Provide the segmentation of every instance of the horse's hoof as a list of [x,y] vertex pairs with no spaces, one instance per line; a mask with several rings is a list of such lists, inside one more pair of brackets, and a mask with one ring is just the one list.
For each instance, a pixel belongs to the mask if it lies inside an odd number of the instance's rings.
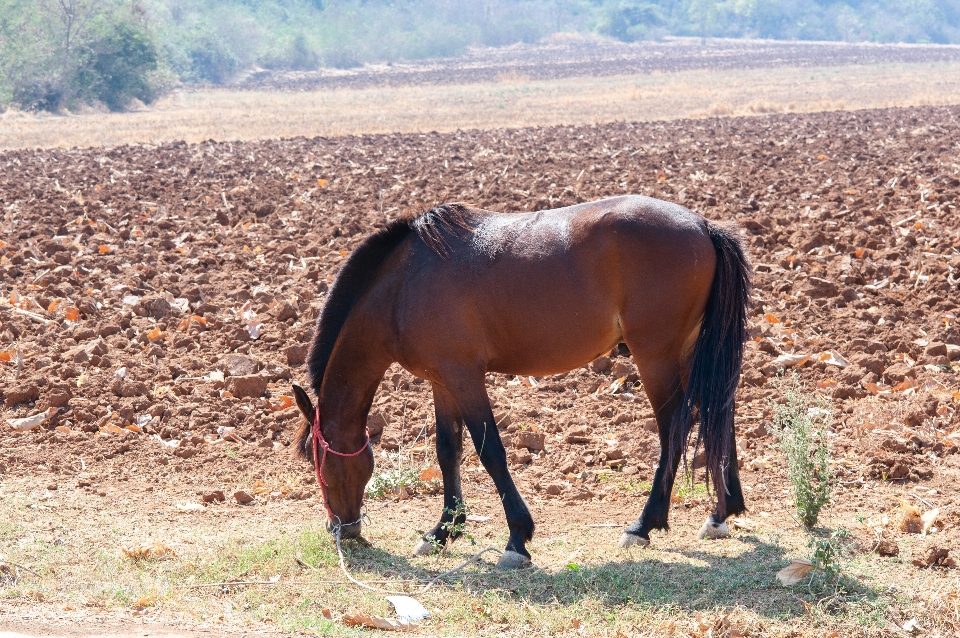
[[503,553],[497,563],[497,567],[503,569],[521,569],[531,565],[531,560],[530,558],[512,550],[506,550]]
[[728,538],[730,535],[729,525],[725,522],[719,524],[708,518],[703,525],[697,535],[697,540],[703,540],[707,538],[712,539]]
[[618,545],[620,549],[625,549],[635,545],[643,547],[649,546],[650,540],[637,535],[624,532],[621,536]]
[[425,539],[421,539],[419,543],[413,552],[413,556],[428,556],[439,552],[441,550],[434,544]]

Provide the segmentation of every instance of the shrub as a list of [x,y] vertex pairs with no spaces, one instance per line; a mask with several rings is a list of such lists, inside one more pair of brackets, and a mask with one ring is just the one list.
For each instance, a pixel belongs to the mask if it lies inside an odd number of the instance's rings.
[[830,500],[831,485],[829,444],[827,438],[827,427],[832,419],[832,412],[820,401],[805,393],[800,385],[799,377],[794,373],[788,377],[781,377],[774,383],[781,396],[781,402],[772,402],[774,414],[773,430],[787,463],[787,473],[793,487],[795,508],[802,524],[810,529],[816,524],[820,511]]
[[279,69],[303,71],[317,69],[320,64],[320,56],[310,45],[303,33],[299,33],[294,38],[281,52],[264,55],[259,61],[260,66],[269,69]]
[[188,66],[183,75],[189,80],[197,82],[209,82],[215,84],[224,84],[238,71],[238,61],[222,39],[214,35],[205,34],[200,36],[190,44],[187,52]]
[[112,111],[123,111],[134,98],[148,104],[156,99],[159,90],[151,76],[158,70],[159,62],[157,47],[147,33],[136,25],[126,22],[119,22],[103,37],[92,43],[80,58],[78,68],[72,82],[77,96],[86,101],[99,100]]

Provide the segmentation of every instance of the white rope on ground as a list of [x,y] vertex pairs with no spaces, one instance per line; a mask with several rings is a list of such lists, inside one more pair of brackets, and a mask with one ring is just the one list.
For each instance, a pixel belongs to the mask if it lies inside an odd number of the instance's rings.
[[345,564],[345,558],[341,548],[340,527],[339,525],[333,530],[339,558],[339,564],[341,569],[350,582],[366,590],[378,593],[383,593],[395,595],[408,595],[411,593],[424,594],[442,579],[459,571],[476,561],[484,554],[492,551],[501,555],[502,551],[493,547],[488,547],[475,554],[462,564],[452,569],[442,573],[432,579],[418,592],[395,591],[371,586],[356,579],[351,575]]

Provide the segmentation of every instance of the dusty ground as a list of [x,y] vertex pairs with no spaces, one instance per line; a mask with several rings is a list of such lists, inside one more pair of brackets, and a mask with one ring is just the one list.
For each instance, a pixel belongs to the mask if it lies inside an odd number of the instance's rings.
[[561,42],[549,45],[474,50],[464,57],[396,65],[288,74],[256,73],[227,88],[182,90],[136,112],[109,113],[92,110],[60,115],[7,112],[0,115],[0,148],[107,147],[124,144],[247,140],[382,133],[454,132],[458,130],[591,124],[720,117],[774,113],[797,113],[960,103],[960,48],[950,46],[728,41],[679,40],[661,43],[617,44],[600,40]]
[[493,48],[474,48],[459,57],[384,65],[368,65],[352,69],[325,69],[309,72],[255,72],[238,79],[233,85],[245,89],[307,90],[388,86],[484,83],[518,77],[540,80],[703,70],[718,71],[781,67],[787,66],[803,68],[901,63],[960,62],[960,46],[820,42],[801,42],[710,39],[704,42],[697,38],[669,38],[661,42],[625,43],[611,40],[578,37],[571,34],[556,34],[550,43]]
[[[179,586],[241,578],[247,573],[215,562],[215,555],[286,534],[296,548],[311,547],[331,584],[313,594],[339,615],[338,600],[382,614],[375,597],[350,599],[320,528],[316,488],[307,466],[288,454],[297,411],[287,405],[291,381],[303,381],[303,356],[327,286],[350,249],[368,232],[396,215],[446,201],[464,201],[499,211],[543,209],[630,192],[677,201],[714,219],[739,221],[758,271],[747,362],[738,397],[738,420],[750,520],[733,541],[705,545],[691,540],[710,503],[695,489],[678,495],[673,534],[655,537],[653,549],[623,557],[610,552],[622,525],[637,518],[657,456],[656,438],[646,427],[650,412],[629,358],[619,353],[567,374],[539,379],[491,377],[488,387],[508,438],[520,427],[545,433],[545,454],[515,450],[514,470],[539,526],[533,557],[557,575],[511,576],[491,588],[484,571],[438,593],[427,633],[576,632],[582,617],[592,633],[665,633],[669,623],[696,632],[695,614],[734,609],[750,635],[879,635],[914,618],[933,636],[957,629],[948,593],[957,589],[954,569],[914,567],[932,545],[960,553],[956,483],[960,470],[957,400],[960,225],[956,214],[960,109],[931,107],[717,120],[235,143],[174,144],[81,150],[9,151],[0,154],[1,397],[6,421],[57,408],[48,422],[28,432],[0,429],[0,484],[5,517],[0,517],[0,559],[43,570],[42,587],[21,571],[1,580],[0,628],[83,626],[98,615],[129,620],[144,595],[161,592],[146,618],[233,628],[335,631],[301,591],[283,604],[265,597],[218,614],[206,610],[211,600],[174,595]],[[797,368],[805,386],[832,404],[837,493],[823,523],[852,530],[851,571],[861,594],[836,604],[781,588],[772,575],[791,558],[810,554],[791,514],[781,462],[766,431],[772,378],[788,355],[812,356]],[[373,554],[351,549],[366,578],[421,578],[445,564],[409,560],[405,553],[440,510],[436,496],[371,504]],[[432,433],[428,386],[399,369],[388,372],[373,409],[386,425],[374,442],[377,453],[400,447],[415,458]],[[478,515],[494,517],[473,531],[481,545],[502,545],[505,534],[490,480],[468,459],[468,497]],[[176,564],[130,571],[116,551],[143,539],[165,539],[179,548]],[[937,534],[925,536],[899,528],[902,499],[926,512],[938,507]],[[886,559],[870,552],[880,532],[898,544],[900,556]],[[482,590],[505,606],[503,613],[484,611]],[[220,489],[228,501],[189,509]],[[239,488],[254,496],[253,507],[231,502]],[[286,579],[294,560],[290,558],[275,570]],[[565,606],[546,617],[552,599]]]

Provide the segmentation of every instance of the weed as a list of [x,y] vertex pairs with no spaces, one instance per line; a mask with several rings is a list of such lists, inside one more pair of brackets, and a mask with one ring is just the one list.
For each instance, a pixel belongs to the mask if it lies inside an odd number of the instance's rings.
[[824,573],[826,582],[836,582],[841,572],[839,562],[843,550],[842,543],[849,535],[849,531],[842,527],[831,531],[827,538],[811,538],[808,543],[808,547],[814,549],[813,560],[815,567]]
[[[476,545],[476,541],[472,535],[466,531],[466,518],[471,512],[470,508],[463,500],[459,498],[455,500],[455,507],[452,509],[448,508],[444,508],[444,512],[451,514],[452,520],[443,523],[441,527],[449,533],[452,538],[456,538],[462,536],[468,539],[472,545]],[[459,523],[454,523],[459,516],[464,516],[464,521]]]
[[410,466],[392,468],[377,474],[373,477],[367,487],[368,497],[374,500],[401,494],[405,491],[410,494],[418,492],[423,483],[420,478],[422,471]]
[[706,485],[702,483],[693,483],[692,478],[692,473],[688,473],[689,480],[682,479],[676,482],[673,493],[675,498],[679,501],[690,499],[706,498],[708,495],[708,490]]
[[[368,497],[375,500],[386,497],[399,496],[404,497],[417,493],[433,493],[439,488],[441,483],[435,472],[427,472],[431,465],[427,457],[417,461],[412,453],[401,449],[394,453],[381,453],[381,458],[389,465],[388,469],[374,475],[367,487]],[[425,433],[425,427],[413,442],[415,444]]]
[[832,411],[820,401],[803,392],[798,377],[795,373],[787,377],[781,377],[774,383],[781,396],[782,402],[770,401],[774,412],[773,429],[779,446],[786,458],[788,476],[793,486],[795,507],[801,523],[809,529],[816,524],[820,510],[830,501],[831,479],[829,464],[830,456],[826,429],[832,418]]

